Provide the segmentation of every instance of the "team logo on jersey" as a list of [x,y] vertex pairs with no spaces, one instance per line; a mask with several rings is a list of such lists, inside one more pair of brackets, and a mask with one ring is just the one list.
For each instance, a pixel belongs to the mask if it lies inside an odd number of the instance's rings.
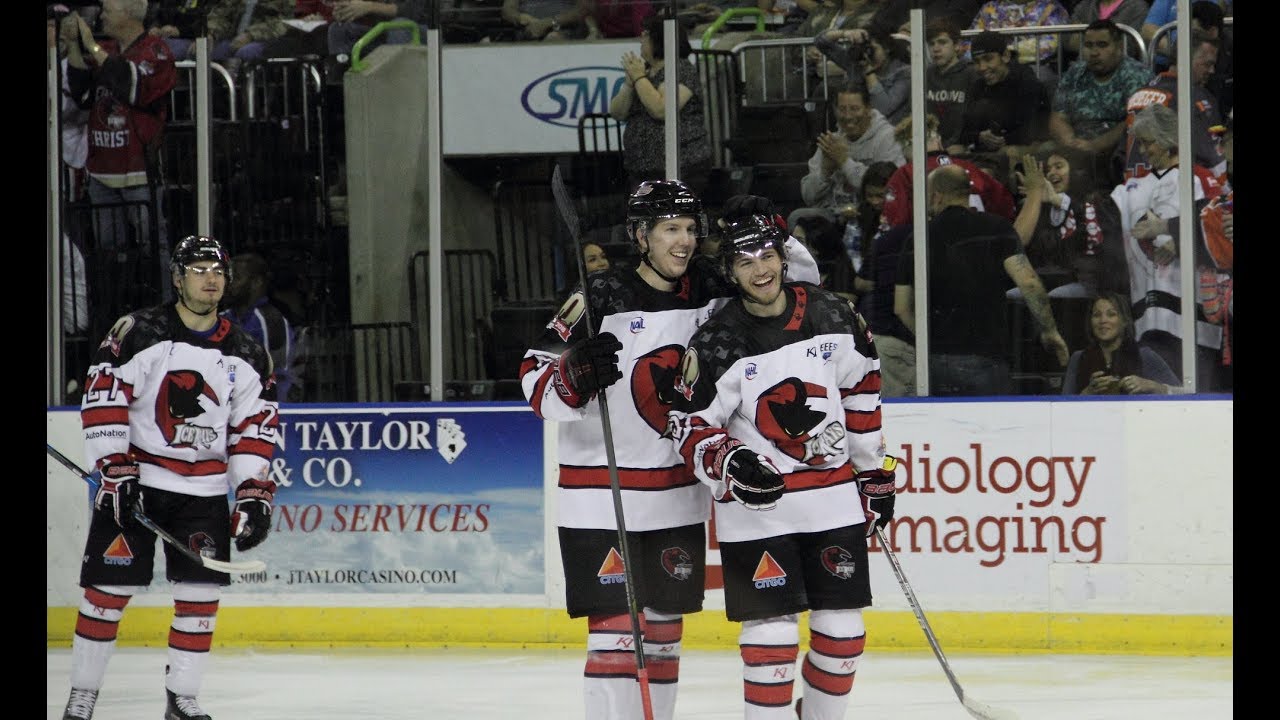
[[131,315],[127,315],[118,319],[108,332],[103,341],[99,344],[99,349],[108,348],[114,357],[119,357],[122,342],[126,334],[133,328],[135,321]]
[[695,385],[700,373],[699,363],[696,351],[690,347],[685,353],[681,361],[680,372],[676,379],[676,384],[675,388],[687,401],[692,399]]
[[767,550],[762,556],[753,575],[753,582],[756,589],[762,589],[785,586],[787,582],[787,574]]
[[755,423],[760,432],[787,456],[809,465],[821,465],[843,449],[846,431],[840,422],[833,421],[820,428],[828,413],[814,406],[822,407],[830,403],[825,388],[792,377],[784,380],[760,395],[756,404]]
[[644,319],[643,316],[631,320],[629,324],[629,331],[633,334],[638,334],[647,329],[644,323]]
[[560,309],[555,317],[550,321],[546,327],[556,332],[562,341],[567,342],[572,333],[573,329],[584,314],[586,306],[585,294],[579,289],[569,296]]
[[692,556],[684,549],[678,546],[662,550],[661,563],[664,571],[673,578],[680,581],[688,580],[692,575],[693,571]]
[[161,380],[155,408],[155,419],[158,428],[170,447],[212,447],[218,437],[218,431],[212,427],[198,425],[187,421],[203,415],[206,411],[201,404],[201,398],[206,398],[215,406],[219,405],[218,398],[199,373],[191,370],[171,371]]
[[823,567],[834,576],[843,580],[851,578],[856,572],[856,565],[850,552],[839,546],[830,546],[821,550],[821,562]]
[[631,377],[631,393],[637,413],[656,433],[662,433],[666,429],[669,411],[676,396],[678,370],[685,350],[681,345],[673,344],[654,349],[636,360]]
[[604,585],[625,583],[625,568],[623,560],[620,554],[616,548],[611,547],[597,574],[599,583]]
[[105,564],[109,565],[128,566],[133,563],[134,556],[125,538],[122,534],[118,534],[103,553],[103,559]]

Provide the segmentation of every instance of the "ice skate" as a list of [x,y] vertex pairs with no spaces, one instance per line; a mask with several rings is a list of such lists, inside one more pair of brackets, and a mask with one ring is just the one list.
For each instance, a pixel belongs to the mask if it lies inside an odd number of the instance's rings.
[[195,697],[178,695],[171,691],[166,689],[167,699],[167,705],[164,720],[211,720],[211,717],[200,708]]
[[92,718],[94,709],[99,692],[98,690],[88,690],[72,688],[67,705],[64,711],[63,720],[88,720]]

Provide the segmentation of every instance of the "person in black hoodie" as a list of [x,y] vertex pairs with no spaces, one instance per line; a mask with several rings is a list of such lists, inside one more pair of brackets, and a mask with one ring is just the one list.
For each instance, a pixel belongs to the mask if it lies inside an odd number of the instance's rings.
[[999,167],[1007,167],[1009,160],[1019,158],[1035,142],[1045,138],[1049,106],[1047,90],[1029,67],[1014,61],[1004,35],[989,30],[976,36],[971,45],[971,54],[978,79],[971,87],[966,101],[964,118],[958,148],[950,148],[953,154],[964,151],[996,154],[1004,159]]

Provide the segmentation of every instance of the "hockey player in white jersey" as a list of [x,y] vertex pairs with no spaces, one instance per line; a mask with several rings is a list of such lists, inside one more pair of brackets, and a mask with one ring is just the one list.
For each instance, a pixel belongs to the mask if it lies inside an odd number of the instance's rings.
[[861,318],[843,298],[809,283],[782,281],[787,255],[782,235],[764,223],[747,221],[727,228],[720,250],[725,273],[741,290],[741,297],[730,302],[695,333],[684,356],[675,388],[677,399],[666,434],[699,480],[713,490],[728,619],[742,623],[739,641],[743,665],[745,720],[783,720],[791,717],[799,643],[798,614],[809,610],[809,649],[800,668],[802,695],[794,711],[802,720],[842,720],[867,636],[860,609],[872,604],[867,562],[867,538],[893,517],[896,459],[886,454],[881,424],[880,369],[872,337]]
[[[520,374],[525,395],[539,417],[558,422],[558,523],[569,617],[586,617],[588,652],[584,670],[585,716],[594,720],[626,720],[643,717],[623,565],[597,394],[606,391],[616,456],[636,605],[640,609],[645,663],[655,720],[670,720],[675,708],[684,614],[701,611],[705,584],[706,524],[710,516],[710,496],[661,434],[666,426],[680,360],[690,335],[736,290],[725,281],[714,258],[696,253],[698,241],[709,232],[701,200],[681,181],[662,180],[642,182],[628,199],[627,230],[642,256],[638,268],[617,265],[588,277],[589,293],[576,287],[523,358]],[[817,267],[811,255],[795,239],[788,239],[797,260],[793,265],[797,276],[817,282]],[[770,205],[764,197],[732,197],[725,207],[758,208]],[[588,340],[584,309],[588,300],[596,334]]]
[[[247,551],[267,539],[276,484],[269,476],[279,419],[268,354],[254,339],[216,312],[230,275],[230,258],[217,239],[190,235],[176,246],[170,267],[177,302],[139,310],[119,318],[100,345],[87,372],[81,410],[86,459],[101,475],[81,565],[80,584],[84,589],[72,645],[71,691],[63,720],[91,719],[128,602],[151,582],[158,538],[132,516],[137,510],[205,556],[228,561],[233,538],[238,551]],[[164,720],[210,720],[196,701],[207,667],[222,586],[230,584],[230,577],[192,560],[165,543],[166,577],[172,584],[174,610],[163,682],[168,697]],[[235,509],[228,508],[229,492],[235,491]]]

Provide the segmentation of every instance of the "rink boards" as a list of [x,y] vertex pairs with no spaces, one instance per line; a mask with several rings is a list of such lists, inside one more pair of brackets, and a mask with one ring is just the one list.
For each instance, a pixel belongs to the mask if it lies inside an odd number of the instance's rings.
[[[1231,655],[1233,624],[1233,403],[1229,398],[1200,396],[1138,400],[972,401],[887,401],[883,413],[889,452],[899,455],[897,517],[890,540],[940,640],[948,649],[1185,655]],[[555,526],[555,430],[519,403],[430,404],[287,406],[273,474],[280,484],[273,534],[263,546],[243,556],[266,560],[267,573],[239,578],[223,593],[215,643],[227,646],[581,646],[586,622],[567,618]],[[50,460],[47,472],[47,640],[51,646],[69,645],[80,594],[77,573],[88,516],[85,484]],[[875,545],[869,559],[876,606],[867,611],[869,642],[880,648],[928,648],[886,560]],[[119,639],[125,645],[165,645],[172,608],[161,569],[151,591],[134,598]],[[687,647],[732,648],[738,627],[723,617],[723,592],[712,584],[704,612],[686,617]],[[78,414],[70,407],[48,411],[48,441],[83,463]],[[717,577],[718,549],[708,551],[712,578]],[[1203,478],[1214,478],[1212,494],[1202,491]]]

